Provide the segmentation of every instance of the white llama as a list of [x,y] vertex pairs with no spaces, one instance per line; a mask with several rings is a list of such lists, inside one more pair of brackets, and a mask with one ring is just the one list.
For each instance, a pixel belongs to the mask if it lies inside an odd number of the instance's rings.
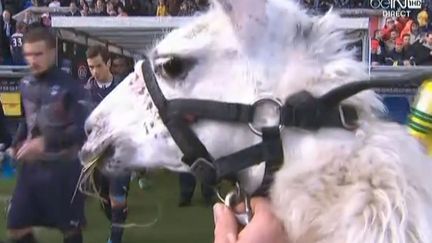
[[[314,131],[285,127],[281,132],[284,154],[284,163],[276,174],[270,197],[276,214],[284,223],[290,242],[334,243],[423,243],[432,242],[432,184],[428,177],[432,171],[431,162],[417,141],[410,137],[402,125],[379,120],[374,114],[385,109],[377,95],[371,91],[364,91],[343,102],[356,108],[359,115],[359,126],[353,131],[340,128],[324,128]],[[336,28],[339,17],[330,13],[320,17],[309,16],[292,0],[217,0],[210,11],[189,25],[175,30],[166,36],[149,54],[160,87],[166,99],[181,98],[191,98],[250,104],[264,94],[282,100],[299,91],[306,90],[315,96],[319,96],[338,86],[349,82],[368,78],[361,63],[354,60],[354,53],[343,48],[348,42]],[[181,162],[182,154],[161,119],[146,88],[141,68],[142,63],[138,63],[135,69],[92,113],[86,123],[88,137],[81,154],[84,161],[102,153],[110,146],[113,153],[102,161],[104,170],[113,173],[139,168],[165,168],[177,171],[188,171],[189,167]],[[200,120],[191,127],[215,159],[230,154],[260,142],[261,138],[252,132],[247,125],[213,120]],[[255,170],[263,169],[260,164]]]

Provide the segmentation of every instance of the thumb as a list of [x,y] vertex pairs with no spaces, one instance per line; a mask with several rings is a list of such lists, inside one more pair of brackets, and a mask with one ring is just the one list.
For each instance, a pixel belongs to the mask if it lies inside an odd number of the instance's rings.
[[235,243],[237,238],[238,230],[238,225],[236,220],[233,214],[229,208],[222,204],[218,202],[213,208],[215,224],[215,232],[214,230],[215,238],[214,243]]

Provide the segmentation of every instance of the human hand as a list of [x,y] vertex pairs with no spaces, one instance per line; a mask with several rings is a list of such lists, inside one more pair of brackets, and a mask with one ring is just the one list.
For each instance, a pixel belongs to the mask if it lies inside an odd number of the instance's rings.
[[272,213],[270,204],[268,200],[263,198],[253,198],[251,201],[251,206],[253,213],[252,221],[242,229],[240,229],[232,210],[220,203],[216,204],[214,207],[214,212],[215,228],[214,232],[215,238],[214,243],[284,243],[288,242],[287,236],[282,223]]
[[16,154],[16,159],[22,161],[31,161],[35,160],[41,156],[44,152],[45,145],[42,137],[37,137],[24,142],[24,143],[20,148]]
[[72,147],[65,148],[61,150],[54,152],[44,152],[40,154],[37,158],[44,161],[53,161],[51,162],[60,161],[67,161],[77,157],[78,154],[80,150],[80,147],[78,146],[70,146]]

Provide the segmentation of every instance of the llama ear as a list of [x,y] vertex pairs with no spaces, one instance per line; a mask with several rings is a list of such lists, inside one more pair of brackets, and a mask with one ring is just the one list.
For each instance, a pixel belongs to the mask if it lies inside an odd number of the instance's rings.
[[267,0],[215,0],[216,3],[229,18],[236,34],[239,40],[246,50],[251,49],[262,36],[264,30],[267,22],[266,11]]

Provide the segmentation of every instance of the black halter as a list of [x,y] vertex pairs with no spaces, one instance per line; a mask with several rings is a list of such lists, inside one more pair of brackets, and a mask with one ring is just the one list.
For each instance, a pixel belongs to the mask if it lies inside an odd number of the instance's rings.
[[[235,175],[238,171],[266,161],[266,168],[264,180],[258,193],[265,193],[272,179],[273,172],[282,164],[284,156],[280,134],[280,130],[284,127],[295,127],[311,131],[326,127],[335,127],[351,130],[358,128],[356,124],[358,117],[355,107],[339,104],[345,99],[367,89],[403,86],[411,85],[418,86],[425,79],[431,77],[430,73],[411,74],[400,77],[393,77],[349,83],[334,89],[322,96],[317,98],[305,91],[294,94],[287,98],[284,103],[272,98],[263,98],[250,105],[235,103],[228,103],[209,100],[187,99],[177,99],[167,100],[160,89],[149,61],[145,60],[142,65],[143,76],[149,93],[159,112],[160,117],[178,146],[184,155],[182,161],[190,166],[195,176],[200,180],[208,185],[215,186],[223,179],[236,180]],[[201,118],[248,124],[253,132],[262,137],[262,142],[221,158],[214,159],[193,131],[190,126]],[[258,128],[254,126],[254,116],[257,109],[264,103],[275,105],[279,110],[279,122],[273,126]]]

